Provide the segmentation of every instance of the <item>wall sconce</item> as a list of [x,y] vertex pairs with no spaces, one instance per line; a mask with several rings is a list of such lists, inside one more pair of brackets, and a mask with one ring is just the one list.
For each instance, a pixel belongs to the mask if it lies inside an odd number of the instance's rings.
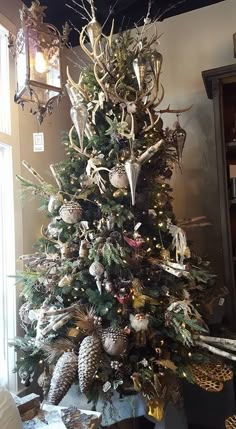
[[67,22],[64,26],[62,36],[59,32],[53,25],[44,23],[43,19],[45,15],[44,11],[48,8],[40,6],[39,0],[33,0],[30,9],[24,5],[20,12],[21,26],[14,41],[11,34],[9,38],[9,48],[13,51],[16,61],[16,73],[17,83],[14,101],[24,107],[24,102],[29,102],[32,104],[31,113],[36,115],[39,123],[41,124],[45,116],[52,113],[53,103],[60,100],[62,92],[61,55],[63,46],[67,43],[70,30]]

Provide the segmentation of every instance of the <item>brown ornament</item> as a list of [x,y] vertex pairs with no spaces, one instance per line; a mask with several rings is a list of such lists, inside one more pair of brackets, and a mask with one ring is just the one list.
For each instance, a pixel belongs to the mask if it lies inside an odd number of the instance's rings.
[[78,203],[71,201],[62,205],[62,206],[60,209],[59,213],[62,219],[65,223],[72,224],[79,222],[82,216],[82,212],[83,212],[82,208]]
[[225,422],[225,429],[236,429],[236,415],[235,415],[228,417]]
[[192,364],[191,369],[194,381],[198,386],[207,391],[210,392],[214,393],[215,392],[219,392],[223,390],[223,382],[216,379],[211,378],[211,374],[204,373],[202,369],[202,365]]
[[78,363],[76,354],[73,352],[64,352],[62,356],[59,359],[55,367],[52,378],[50,388],[48,395],[48,402],[54,405],[58,405],[61,401],[73,383],[76,377]]

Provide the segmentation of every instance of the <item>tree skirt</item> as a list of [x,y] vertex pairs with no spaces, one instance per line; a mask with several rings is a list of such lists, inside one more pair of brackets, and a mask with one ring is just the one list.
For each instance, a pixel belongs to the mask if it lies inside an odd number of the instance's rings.
[[[133,395],[120,398],[118,394],[114,394],[111,406],[109,403],[104,406],[103,402],[99,401],[95,410],[102,413],[102,426],[108,426],[126,419],[144,416],[151,420],[147,415],[146,411],[146,407],[140,395]],[[175,408],[172,404],[169,404],[166,409],[165,415],[162,421],[156,423],[155,429],[187,429],[187,424],[184,410]],[[74,405],[82,409],[87,410],[91,409],[92,405],[87,403],[87,398],[83,395],[78,395],[78,391],[76,386],[72,386],[68,393],[61,402],[59,406],[68,407]]]

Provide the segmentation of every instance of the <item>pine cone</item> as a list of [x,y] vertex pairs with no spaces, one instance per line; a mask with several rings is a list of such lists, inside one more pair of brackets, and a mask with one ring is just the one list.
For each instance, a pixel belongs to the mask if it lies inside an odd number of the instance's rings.
[[77,369],[77,355],[73,352],[64,352],[62,356],[59,359],[55,367],[52,378],[50,388],[48,395],[48,402],[54,405],[58,405],[65,395],[71,386],[76,377]]
[[92,381],[98,367],[101,351],[101,343],[100,339],[94,336],[88,336],[83,339],[80,345],[78,363],[78,372],[80,389],[82,393],[87,391]]
[[123,354],[126,350],[127,344],[127,336],[122,329],[118,328],[110,328],[112,327],[105,329],[102,331],[102,344],[104,349],[106,353],[112,356],[119,356]]

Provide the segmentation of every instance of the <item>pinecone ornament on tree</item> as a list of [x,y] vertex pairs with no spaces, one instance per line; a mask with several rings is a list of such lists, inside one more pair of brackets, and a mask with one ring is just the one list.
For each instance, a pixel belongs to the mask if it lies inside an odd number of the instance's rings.
[[80,345],[78,361],[78,370],[79,384],[81,392],[83,393],[87,391],[92,381],[98,367],[100,357],[102,348],[101,346],[101,342],[99,338],[93,335],[84,338]]
[[74,352],[64,352],[62,356],[59,359],[55,367],[52,378],[50,388],[48,395],[48,402],[54,405],[58,405],[65,395],[71,386],[76,377],[77,372],[78,358]]
[[119,328],[115,328],[109,327],[111,328],[104,329],[102,332],[102,344],[104,349],[106,353],[112,356],[117,356],[121,355],[126,352],[127,344],[127,336],[123,330]]

